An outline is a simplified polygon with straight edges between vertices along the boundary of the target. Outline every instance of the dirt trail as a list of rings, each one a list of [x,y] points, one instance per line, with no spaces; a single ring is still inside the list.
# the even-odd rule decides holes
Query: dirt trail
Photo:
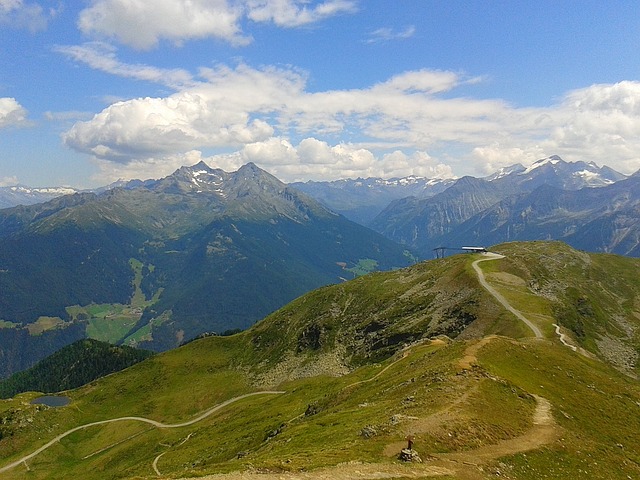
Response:
[[[536,408],[533,419],[533,427],[519,437],[501,441],[495,444],[486,446],[467,452],[437,455],[437,458],[451,462],[463,463],[474,465],[480,465],[501,457],[528,451],[535,449],[552,442],[557,437],[557,431],[554,419],[551,413],[551,405],[548,400],[540,396],[534,395],[536,402]]]
[[[28,461],[52,446],[64,438],[78,431],[92,427],[116,422],[131,421],[146,423],[158,428],[164,429],[186,427],[194,424],[203,420],[219,410],[235,402],[255,395],[274,394],[281,394],[286,393],[281,391],[259,391],[235,397],[211,408],[192,420],[177,424],[166,424],[142,417],[122,417],[106,420],[94,422],[76,427],[65,432],[59,435],[46,444],[29,454],[17,460],[12,463],[0,468],[0,473],[5,472],[14,468],[19,465]]]
[[[490,335],[483,338],[479,341],[467,347],[462,358],[458,362],[459,367],[466,370],[470,370],[477,361],[477,354],[481,348],[490,342],[499,337],[496,335]]]
[[[200,480],[350,480],[355,479],[368,480],[398,478],[415,479],[448,476],[463,480],[485,480],[488,476],[479,468],[501,457],[536,449],[554,441],[558,435],[558,430],[551,412],[551,405],[548,400],[537,395],[533,395],[536,401],[536,408],[532,420],[533,426],[526,432],[520,436],[465,452],[434,455],[422,464],[381,463],[377,464],[348,463],[307,472],[266,472],[249,471],[205,476]],[[458,364],[462,369],[470,369],[477,361],[477,354],[480,349],[498,336],[492,335],[468,346]],[[453,406],[464,401],[471,392],[468,392],[444,410],[435,414],[430,418],[419,420],[427,425],[431,419],[434,424],[441,425],[446,419]],[[383,455],[388,458],[394,456],[406,446],[405,442],[390,445]]]
[[[505,256],[493,253],[485,253],[482,258],[474,261],[472,265],[477,274],[481,284],[502,306],[513,314],[530,328],[534,334],[536,338],[545,338],[539,328],[528,319],[518,310],[511,306],[509,302],[496,290],[486,281],[484,274],[478,265],[480,262],[501,259]]]

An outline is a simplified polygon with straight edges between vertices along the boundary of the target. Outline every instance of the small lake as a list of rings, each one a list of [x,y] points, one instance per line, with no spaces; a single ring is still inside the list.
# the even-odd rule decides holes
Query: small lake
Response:
[[[62,396],[58,396],[46,395],[48,396],[43,396],[33,399],[30,404],[43,404],[50,407],[62,407],[68,405],[71,401],[70,397]]]

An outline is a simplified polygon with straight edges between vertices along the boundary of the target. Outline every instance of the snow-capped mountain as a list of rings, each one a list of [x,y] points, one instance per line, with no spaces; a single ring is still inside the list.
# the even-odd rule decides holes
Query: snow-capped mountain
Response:
[[[463,178],[443,192],[427,199],[409,198],[392,202],[370,223],[371,227],[389,238],[413,248],[425,255],[432,249],[441,245],[478,244],[491,244],[506,240],[562,239],[576,246],[594,251],[613,251],[617,253],[637,255],[639,251],[631,239],[638,236],[637,229],[629,230],[629,220],[638,225],[637,203],[633,189],[638,187],[629,178],[608,167],[600,167],[593,163],[579,162],[566,162],[556,155],[536,161],[530,166],[514,165],[483,179]],[[580,238],[568,234],[586,226],[588,221],[605,216],[609,219],[598,235]],[[617,236],[627,238],[626,243],[603,240],[603,236]],[[585,222],[578,224],[576,218],[581,215]],[[551,224],[549,216],[553,216],[553,230],[547,228]],[[598,210],[588,210],[594,207],[597,198]]]
[[[126,185],[100,193],[83,192],[57,198],[41,204],[0,209],[0,319],[25,326],[37,321],[41,315],[69,319],[68,306],[99,304],[129,305],[136,280],[148,307],[119,340],[158,350],[172,348],[201,333],[247,327],[307,291],[355,275],[351,270],[365,260],[381,270],[410,264],[412,260],[403,247],[377,233],[335,213],[251,163],[229,173],[200,164],[181,168],[167,177],[131,189]],[[23,327],[3,330],[7,335],[0,339],[0,358],[7,359],[19,350],[20,362],[0,362],[0,377],[18,364],[22,368],[38,358],[21,355],[34,350],[13,341],[32,342]],[[64,339],[75,340],[86,330],[87,318],[69,322],[45,336],[74,334]]]
[[[386,179],[372,177],[331,181],[318,181],[298,182],[290,185],[304,192],[334,211],[352,220],[362,224],[367,224],[390,203],[395,200],[408,197],[427,198],[443,191],[454,183],[455,179],[430,178],[415,176]]]
[[[576,190],[586,187],[599,187],[609,185],[626,178],[626,176],[606,166],[600,167],[593,162],[567,162],[558,156],[554,155],[549,157],[538,160],[526,168],[519,164],[504,168],[484,179],[499,184],[514,183],[529,191],[541,185],[550,185],[565,190]]]
[[[6,187],[0,187],[0,208],[6,208],[18,205],[31,205],[44,202],[60,196],[77,193],[77,189],[66,187],[40,188],[33,188],[21,185]]]

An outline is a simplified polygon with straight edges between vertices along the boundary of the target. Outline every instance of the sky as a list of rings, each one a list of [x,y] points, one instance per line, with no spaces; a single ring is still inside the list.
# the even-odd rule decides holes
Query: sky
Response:
[[[251,161],[284,181],[329,180],[342,178],[423,176],[428,177],[483,176],[518,162],[526,166],[539,159],[558,154],[566,161],[589,161],[630,174],[640,169],[640,5],[637,1],[515,0],[93,0],[0,0],[0,187],[21,184],[36,187],[61,186],[92,188],[123,179],[162,178],[181,166],[203,162],[230,172]]]

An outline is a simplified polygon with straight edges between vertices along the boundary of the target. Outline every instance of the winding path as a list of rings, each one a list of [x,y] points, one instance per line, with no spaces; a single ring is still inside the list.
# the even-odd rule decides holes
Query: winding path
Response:
[[[553,323],[555,324],[551,324],[555,327],[555,332],[558,336],[560,340],[561,343],[565,346],[571,349],[575,352],[579,349],[565,340],[568,338],[565,334],[561,332],[561,327],[557,324]]]
[[[493,253],[485,253],[483,257],[473,262],[472,265],[478,276],[480,283],[500,304],[528,326],[532,331],[536,338],[545,338],[539,328],[528,319],[518,310],[511,306],[505,298],[486,281],[484,274],[478,265],[480,262],[501,259],[505,256]]]
[[[122,417],[94,422],[79,426],[71,429],[59,435],[46,444],[29,454],[17,460],[12,463],[0,468],[0,473],[5,472],[33,458],[42,452],[49,448],[62,439],[80,430],[95,426],[118,422],[129,421],[134,421],[146,423],[161,429],[178,428],[189,426],[201,421],[208,417],[217,411],[235,402],[252,396],[270,394],[283,394],[283,391],[260,391],[246,394],[232,398],[207,410],[195,418],[186,422],[175,424],[166,424],[142,417],[137,417],[133,416],[127,417]]]

